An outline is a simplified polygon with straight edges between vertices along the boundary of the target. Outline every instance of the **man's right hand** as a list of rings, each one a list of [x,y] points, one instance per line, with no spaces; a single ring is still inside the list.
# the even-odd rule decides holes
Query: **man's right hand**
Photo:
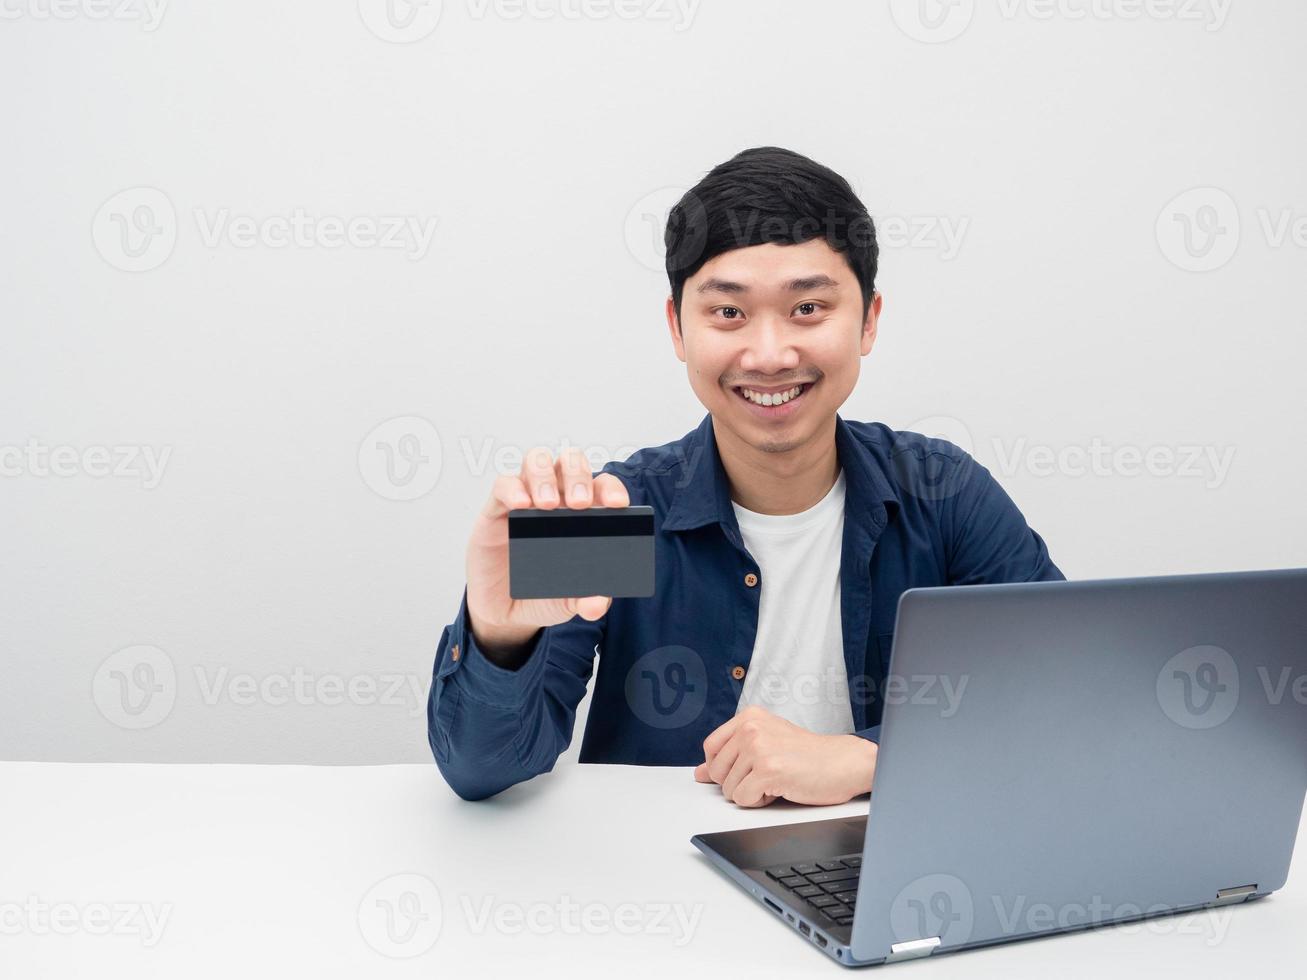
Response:
[[[577,510],[597,506],[618,508],[630,506],[628,491],[619,479],[610,473],[593,477],[587,461],[578,449],[567,450],[555,460],[547,448],[537,447],[526,454],[520,473],[498,477],[489,499],[476,518],[467,553],[467,606],[472,632],[482,650],[500,660],[518,660],[539,629],[565,622],[579,614],[587,620],[598,620],[609,610],[611,596],[513,600],[509,593],[509,558],[508,513],[510,509],[535,508],[550,510],[562,506]]]

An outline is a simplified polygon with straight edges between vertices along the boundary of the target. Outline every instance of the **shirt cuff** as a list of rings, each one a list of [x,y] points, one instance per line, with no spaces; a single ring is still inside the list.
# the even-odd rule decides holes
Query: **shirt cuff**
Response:
[[[447,678],[458,686],[463,696],[489,706],[506,710],[517,710],[525,703],[530,692],[540,686],[548,649],[549,631],[543,628],[528,657],[518,670],[509,670],[490,661],[478,645],[470,628],[465,588],[457,617],[450,627],[446,647],[440,651],[441,658],[436,671],[437,680]]]
[[[857,736],[866,739],[874,743],[879,744],[880,738],[881,724],[877,725],[853,732]]]

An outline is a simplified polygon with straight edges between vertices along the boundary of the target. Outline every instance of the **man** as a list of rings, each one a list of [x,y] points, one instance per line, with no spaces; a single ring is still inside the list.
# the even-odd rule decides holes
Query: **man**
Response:
[[[709,173],[669,213],[665,242],[671,293],[665,307],[672,343],[708,416],[684,439],[640,451],[593,474],[581,454],[532,449],[517,476],[501,476],[475,522],[467,551],[467,584],[459,615],[440,637],[428,710],[429,740],[441,772],[460,797],[479,800],[550,769],[571,741],[575,710],[600,659],[579,761],[688,767],[738,806],[761,806],[781,797],[804,804],[835,804],[871,791],[897,600],[908,587],[1062,579],[1042,540],[985,468],[952,443],[878,424],[845,421],[837,413],[857,382],[861,359],[872,351],[883,300],[875,288],[878,252],[873,221],[844,178],[804,156],[772,146],[744,150]],[[620,507],[649,504],[655,512],[656,592],[652,598],[516,600],[509,598],[507,512],[511,508]]]

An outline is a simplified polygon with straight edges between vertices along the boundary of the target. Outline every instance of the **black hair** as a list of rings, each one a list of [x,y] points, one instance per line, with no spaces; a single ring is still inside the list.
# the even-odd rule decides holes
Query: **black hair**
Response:
[[[823,236],[831,248],[844,254],[862,289],[864,319],[874,296],[879,252],[873,220],[847,181],[832,170],[796,152],[781,147],[767,146],[746,149],[715,167],[670,209],[664,236],[666,268],[678,319],[684,285],[708,260],[733,249],[767,243],[798,244]]]

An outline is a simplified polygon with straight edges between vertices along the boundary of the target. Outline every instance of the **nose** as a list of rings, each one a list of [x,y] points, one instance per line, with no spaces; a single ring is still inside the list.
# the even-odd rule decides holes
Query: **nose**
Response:
[[[771,375],[793,370],[799,366],[800,360],[789,325],[782,319],[772,316],[763,316],[756,319],[746,330],[746,346],[741,356],[740,367],[743,372],[761,375]]]

